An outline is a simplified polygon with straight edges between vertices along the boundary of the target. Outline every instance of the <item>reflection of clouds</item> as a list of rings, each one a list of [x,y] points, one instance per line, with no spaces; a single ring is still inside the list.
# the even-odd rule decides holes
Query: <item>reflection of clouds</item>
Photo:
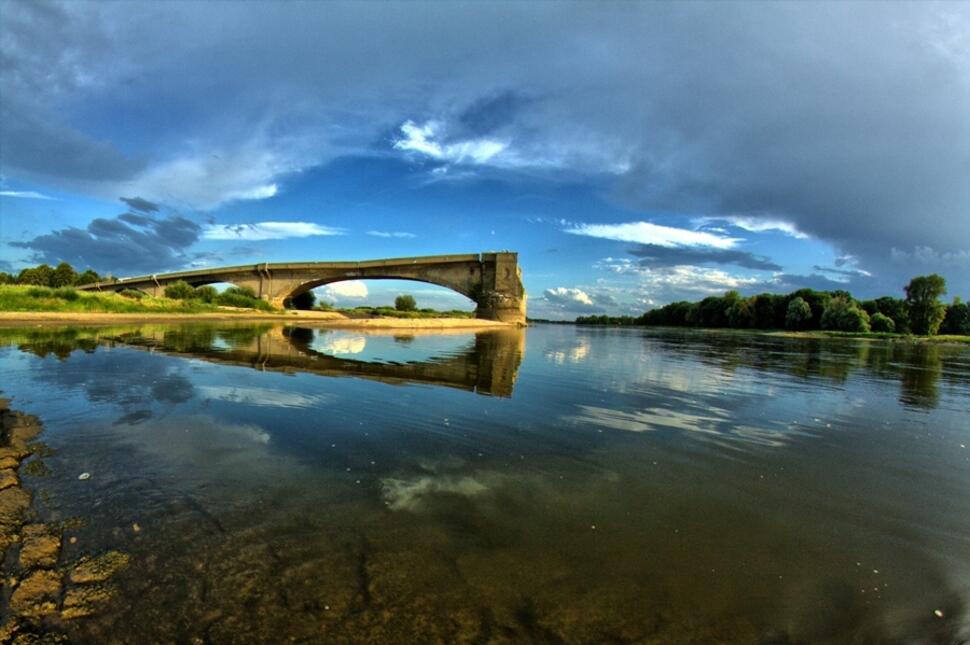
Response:
[[[317,339],[313,343],[313,349],[327,354],[334,355],[358,354],[364,351],[368,340],[362,336],[328,335]]]
[[[197,388],[201,397],[248,405],[291,408],[309,408],[333,402],[335,398],[331,395],[321,394],[306,394],[268,388],[226,386],[202,386]]]
[[[464,497],[475,497],[488,492],[497,482],[498,475],[492,474],[465,476],[437,475],[423,475],[408,479],[386,478],[382,480],[382,489],[384,498],[390,509],[397,510],[417,511],[435,496],[442,494],[458,495]]]
[[[590,348],[588,340],[584,338],[578,339],[578,343],[573,347],[566,349],[551,349],[546,351],[545,355],[547,359],[559,365],[565,364],[566,362],[573,363],[578,363],[583,361],[587,358]]]
[[[244,478],[254,471],[271,462],[267,453],[271,438],[265,430],[256,424],[238,424],[222,423],[209,416],[192,416],[180,418],[176,421],[168,419],[155,423],[144,423],[137,426],[122,427],[123,441],[135,444],[139,450],[181,466],[203,467],[207,472],[222,469]]]
[[[792,432],[787,430],[760,428],[748,425],[736,425],[732,420],[731,413],[726,409],[714,407],[705,407],[706,414],[687,412],[656,407],[628,411],[585,405],[580,405],[580,415],[569,417],[575,423],[592,425],[597,427],[632,432],[642,432],[660,430],[674,430],[707,436],[712,439],[730,439],[771,446],[780,446],[785,444]]]

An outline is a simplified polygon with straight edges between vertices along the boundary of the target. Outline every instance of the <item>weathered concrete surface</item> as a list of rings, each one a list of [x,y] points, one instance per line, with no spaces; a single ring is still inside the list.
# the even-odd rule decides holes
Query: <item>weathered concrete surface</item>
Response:
[[[491,253],[416,257],[350,262],[269,263],[197,270],[129,278],[79,286],[81,290],[119,291],[123,289],[136,289],[158,296],[163,295],[165,286],[179,280],[198,286],[206,284],[224,282],[250,288],[261,298],[281,308],[286,301],[310,289],[330,283],[359,279],[397,279],[418,281],[444,286],[468,297],[477,303],[476,317],[524,325],[526,321],[526,296],[515,252],[496,252]]]

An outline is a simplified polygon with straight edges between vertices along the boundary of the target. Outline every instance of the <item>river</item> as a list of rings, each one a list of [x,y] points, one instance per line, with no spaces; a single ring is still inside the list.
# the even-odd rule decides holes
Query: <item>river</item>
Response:
[[[52,569],[64,585],[47,613],[17,618],[9,600],[27,575],[8,553],[2,611],[26,633],[55,632],[77,642],[305,642],[834,643],[857,642],[952,643],[970,639],[970,347],[867,340],[786,338],[766,335],[539,325],[523,331],[396,335],[282,326],[223,323],[72,328],[0,328],[0,396],[43,425],[38,449],[20,465],[20,483],[32,496],[31,522],[55,528],[62,542]],[[105,553],[125,555],[83,618],[63,612],[77,576],[59,572]]]

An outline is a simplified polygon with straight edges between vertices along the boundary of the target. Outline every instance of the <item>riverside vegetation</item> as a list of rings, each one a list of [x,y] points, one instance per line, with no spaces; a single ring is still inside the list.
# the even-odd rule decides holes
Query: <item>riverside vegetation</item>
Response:
[[[593,325],[627,325],[775,330],[784,329],[795,332],[815,331],[882,336],[905,335],[934,336],[970,336],[970,304],[956,297],[949,306],[938,299],[947,292],[944,277],[933,275],[914,277],[904,289],[906,297],[902,299],[886,296],[861,302],[846,291],[822,291],[803,289],[785,295],[765,293],[745,298],[736,291],[729,291],[722,297],[712,296],[697,302],[675,302],[646,312],[639,317],[581,316],[576,319],[576,324]]]

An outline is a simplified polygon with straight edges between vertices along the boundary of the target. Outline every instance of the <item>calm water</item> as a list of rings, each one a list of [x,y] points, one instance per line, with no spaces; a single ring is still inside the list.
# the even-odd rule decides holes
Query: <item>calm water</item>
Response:
[[[112,580],[121,592],[94,618],[64,622],[63,629],[75,640],[94,642],[501,642],[956,643],[970,637],[970,348],[738,335],[539,326],[520,333],[397,336],[268,326],[151,326],[92,329],[0,329],[0,389],[14,407],[42,419],[46,470],[22,476],[42,520],[83,519],[66,532],[61,561],[115,549],[131,554],[131,565]]]

